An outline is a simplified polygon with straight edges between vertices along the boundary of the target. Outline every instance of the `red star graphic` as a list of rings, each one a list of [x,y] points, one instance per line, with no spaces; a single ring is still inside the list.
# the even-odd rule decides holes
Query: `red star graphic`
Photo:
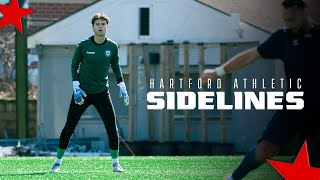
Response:
[[[3,15],[3,16],[0,22],[0,28],[2,28],[7,25],[11,24],[22,34],[23,34],[23,30],[22,25],[21,18],[35,12],[34,10],[23,8],[19,8],[18,0],[11,0],[10,4],[8,6],[4,5],[0,5],[0,11]]]
[[[318,168],[310,167],[308,153],[307,147],[307,143],[305,142],[293,164],[277,161],[271,160],[267,160],[281,175],[281,176],[287,180],[304,180],[302,179],[309,180],[320,180],[320,168]]]

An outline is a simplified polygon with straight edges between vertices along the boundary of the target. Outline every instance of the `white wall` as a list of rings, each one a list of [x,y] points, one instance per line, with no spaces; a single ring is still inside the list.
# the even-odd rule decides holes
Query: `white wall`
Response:
[[[40,99],[41,120],[47,123],[47,131],[50,137],[58,137],[61,129],[64,124],[69,103],[66,99],[70,99],[72,93],[70,71],[70,63],[74,45],[83,39],[92,35],[92,31],[90,22],[94,13],[99,12],[105,12],[111,17],[110,30],[107,35],[121,45],[120,52],[120,61],[121,65],[127,65],[127,44],[132,43],[140,43],[144,42],[153,43],[160,43],[169,40],[173,40],[176,42],[182,42],[187,40],[190,42],[210,42],[211,46],[206,50],[205,61],[209,64],[218,64],[220,57],[220,50],[216,43],[223,42],[239,42],[262,41],[267,38],[269,34],[242,22],[240,27],[244,30],[243,38],[240,39],[230,16],[191,0],[152,0],[147,1],[135,0],[103,0],[29,37],[28,42],[28,47],[33,47],[38,44],[48,45],[43,51],[41,62],[42,69],[40,72],[41,80]],[[151,16],[151,33],[150,37],[139,38],[138,33],[138,13],[140,7],[150,7]],[[233,141],[235,138],[244,133],[245,129],[241,130],[236,130],[241,124],[241,117],[245,117],[246,112],[238,115],[239,120],[226,125],[234,127],[235,131],[229,131],[227,137],[228,142]],[[208,123],[214,135],[208,136],[208,141],[215,141],[219,140],[219,122]],[[247,144],[243,144],[245,140],[240,140],[235,142],[240,149],[243,149],[256,140],[252,138],[246,140]],[[191,64],[197,64],[197,50],[195,49],[190,51],[190,60]],[[65,89],[63,95],[59,94],[59,87],[50,87],[60,79],[63,81],[58,84],[64,84]],[[199,124],[194,126],[193,139],[199,139]],[[177,122],[177,130],[174,132],[182,132],[183,126]],[[147,138],[147,134],[136,134],[138,139]],[[177,133],[176,138],[182,140],[182,134]],[[261,69],[264,65],[258,64],[255,69]],[[180,64],[183,56],[179,53]],[[252,122],[243,120],[243,124]],[[139,122],[137,129],[144,122]],[[272,68],[273,65],[269,63],[268,68]],[[48,78],[54,80],[54,82],[48,81]],[[253,119],[258,115],[252,114]],[[62,47],[69,47],[67,50]],[[48,94],[54,94],[49,97]],[[53,97],[60,97],[56,99]]]

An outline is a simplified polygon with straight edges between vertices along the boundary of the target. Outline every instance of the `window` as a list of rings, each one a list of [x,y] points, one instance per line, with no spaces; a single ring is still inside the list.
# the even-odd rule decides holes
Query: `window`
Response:
[[[140,36],[149,36],[150,34],[150,9],[148,8],[140,8],[139,14],[140,16],[140,24],[139,28],[140,26],[139,32]]]

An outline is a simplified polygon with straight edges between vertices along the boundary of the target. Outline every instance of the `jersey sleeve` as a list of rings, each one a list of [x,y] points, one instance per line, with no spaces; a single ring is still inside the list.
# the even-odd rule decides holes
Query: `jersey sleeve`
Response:
[[[121,83],[119,82],[123,81],[123,77],[122,72],[120,65],[119,58],[119,48],[117,44],[115,50],[115,51],[111,60],[111,67],[115,75],[115,77],[118,83]]]
[[[78,69],[83,56],[82,51],[82,46],[84,46],[80,43],[79,43],[76,48],[74,52],[73,59],[72,57],[71,72],[73,81],[79,81],[79,78]]]
[[[257,50],[261,56],[262,57],[268,59],[276,59],[281,58],[281,53],[282,45],[283,34],[282,30],[277,30],[279,31],[274,32],[267,40],[260,44],[257,48]]]

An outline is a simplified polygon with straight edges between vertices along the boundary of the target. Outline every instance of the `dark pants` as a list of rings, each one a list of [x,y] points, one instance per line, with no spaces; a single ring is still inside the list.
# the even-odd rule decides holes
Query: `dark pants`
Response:
[[[266,140],[280,147],[286,143],[292,137],[297,133],[303,141],[306,140],[308,145],[309,155],[311,165],[315,167],[320,167],[320,122],[318,118],[318,110],[315,109],[316,105],[311,105],[306,107],[302,110],[283,110],[277,111],[273,118],[269,123],[267,127],[264,131],[261,140]]]
[[[116,124],[116,119],[112,102],[111,98],[107,89],[101,93],[93,94],[87,94],[87,98],[84,98],[85,101],[83,105],[79,105],[75,104],[73,95],[72,97],[67,117],[66,123],[61,133],[59,143],[59,148],[66,149],[69,143],[69,141],[81,117],[84,112],[90,105],[94,105],[103,121],[104,125],[106,129],[109,141],[109,148],[113,150],[119,150],[119,143],[118,130]]]

